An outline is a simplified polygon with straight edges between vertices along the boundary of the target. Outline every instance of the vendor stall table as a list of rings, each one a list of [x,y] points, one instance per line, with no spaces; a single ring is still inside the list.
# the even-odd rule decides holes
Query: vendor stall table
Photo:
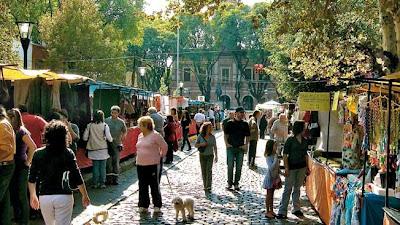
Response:
[[[384,208],[384,220],[383,225],[399,225],[400,223],[400,213],[399,211],[388,208]]]

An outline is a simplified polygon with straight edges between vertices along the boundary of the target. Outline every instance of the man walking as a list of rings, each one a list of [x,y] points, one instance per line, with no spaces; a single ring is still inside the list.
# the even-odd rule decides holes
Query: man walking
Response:
[[[235,116],[233,120],[228,121],[224,129],[224,137],[227,150],[228,177],[228,182],[227,189],[231,190],[233,184],[235,189],[236,190],[240,190],[239,183],[241,176],[241,172],[243,161],[244,154],[248,148],[248,143],[250,132],[248,124],[243,120],[245,116],[245,112],[243,107],[238,107],[235,112]],[[234,166],[236,166],[235,174],[235,178],[233,181],[233,175]]]
[[[164,137],[164,124],[165,120],[158,112],[157,114],[157,109],[155,107],[151,107],[148,109],[149,115],[153,120],[154,122],[154,128],[157,132],[161,134],[162,137]]]
[[[260,117],[261,113],[261,112],[257,110],[255,111],[254,112],[252,118],[248,121],[250,132],[250,139],[249,137],[250,143],[249,147],[248,160],[248,165],[250,169],[255,169],[255,160],[256,156],[257,144],[259,137],[259,132],[258,125],[257,123]]]
[[[277,142],[278,145],[277,154],[280,155],[284,144],[285,143],[287,138],[288,138],[288,123],[287,118],[285,114],[280,114],[279,117],[279,119],[275,121],[274,122],[271,128],[271,133],[272,133],[274,138]]]
[[[43,146],[42,135],[44,133],[44,129],[47,124],[47,123],[42,117],[34,115],[28,113],[26,106],[22,105],[19,106],[19,107],[24,125],[28,130],[31,134],[32,139],[35,143],[38,149],[39,148]]]
[[[110,131],[113,141],[110,147],[109,151],[110,157],[107,161],[107,179],[106,183],[113,185],[118,185],[118,179],[120,167],[119,163],[120,161],[120,150],[121,152],[123,147],[122,144],[122,140],[126,134],[127,128],[124,121],[118,117],[120,113],[120,106],[111,106],[111,117],[107,118],[105,121],[109,127]]]
[[[222,122],[222,126],[223,132],[225,128],[227,123],[232,120],[234,119],[235,115],[235,114],[232,110],[230,113],[229,111],[228,117],[223,120]]]

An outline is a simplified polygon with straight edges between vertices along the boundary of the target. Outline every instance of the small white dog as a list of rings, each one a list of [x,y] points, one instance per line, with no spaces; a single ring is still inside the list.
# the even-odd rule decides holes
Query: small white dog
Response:
[[[178,220],[179,214],[180,212],[184,221],[187,221],[186,214],[185,210],[186,211],[187,209],[188,214],[187,216],[189,220],[194,220],[194,199],[190,197],[184,197],[183,199],[179,197],[175,197],[172,201],[173,204],[176,212],[176,220]]]

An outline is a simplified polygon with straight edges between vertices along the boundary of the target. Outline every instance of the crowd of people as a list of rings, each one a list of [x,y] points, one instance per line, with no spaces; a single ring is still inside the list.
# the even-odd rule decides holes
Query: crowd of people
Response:
[[[263,186],[266,190],[266,218],[286,218],[289,199],[291,195],[295,215],[301,216],[299,199],[300,189],[309,170],[307,164],[307,143],[303,136],[305,125],[303,121],[295,121],[289,134],[289,124],[285,113],[274,115],[256,110],[246,121],[246,111],[240,106],[234,111],[209,110],[199,109],[196,114],[190,114],[188,110],[171,109],[170,115],[164,116],[154,107],[150,107],[146,116],[141,117],[137,122],[137,128],[141,130],[136,143],[136,165],[139,187],[139,212],[143,213],[147,212],[150,204],[149,187],[155,213],[161,212],[162,204],[162,196],[160,190],[160,182],[163,164],[172,164],[174,152],[179,150],[184,151],[186,146],[191,150],[193,144],[190,140],[190,129],[195,130],[196,140],[194,145],[199,151],[200,170],[203,181],[203,187],[206,194],[212,192],[212,165],[218,161],[218,149],[214,130],[218,130],[222,123],[227,159],[227,190],[239,191],[244,155],[248,154],[247,162],[249,169],[257,168],[255,163],[257,147],[259,139],[265,139],[267,134],[268,139],[265,149],[267,172],[264,177]],[[127,132],[126,122],[120,116],[121,109],[117,106],[112,106],[110,110],[111,117],[105,118],[103,110],[94,111],[92,120],[80,134],[79,127],[70,121],[66,109],[53,112],[49,122],[39,116],[28,113],[25,106],[7,111],[0,106],[0,224],[11,224],[12,218],[16,224],[29,224],[30,209],[40,210],[46,224],[70,224],[73,206],[73,191],[78,189],[82,196],[82,203],[85,207],[90,204],[90,199],[75,156],[79,141],[83,141],[87,157],[92,160],[92,188],[105,188],[109,185],[118,185],[118,176],[120,172],[120,155]],[[282,196],[278,214],[274,213],[272,204],[274,191],[282,186],[280,174],[286,177],[284,191]],[[279,173],[280,157],[282,157],[285,169],[283,173]]]

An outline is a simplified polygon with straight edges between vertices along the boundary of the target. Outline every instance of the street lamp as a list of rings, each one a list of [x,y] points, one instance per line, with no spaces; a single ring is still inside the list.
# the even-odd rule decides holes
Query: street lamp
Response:
[[[183,87],[184,83],[182,82],[179,83],[179,88],[180,96],[183,96]]]
[[[29,22],[17,22],[18,28],[19,26],[20,39],[21,43],[24,53],[24,69],[27,69],[27,51],[29,47],[30,41],[33,25],[35,23]]]
[[[169,84],[170,79],[171,69],[173,61],[173,58],[172,57],[168,57],[166,61],[167,69],[167,75],[164,81],[167,86],[168,90],[168,95],[170,95],[170,82]]]
[[[144,88],[144,82],[143,84],[145,74],[146,72],[146,67],[138,67],[139,73],[141,77],[142,89]]]

